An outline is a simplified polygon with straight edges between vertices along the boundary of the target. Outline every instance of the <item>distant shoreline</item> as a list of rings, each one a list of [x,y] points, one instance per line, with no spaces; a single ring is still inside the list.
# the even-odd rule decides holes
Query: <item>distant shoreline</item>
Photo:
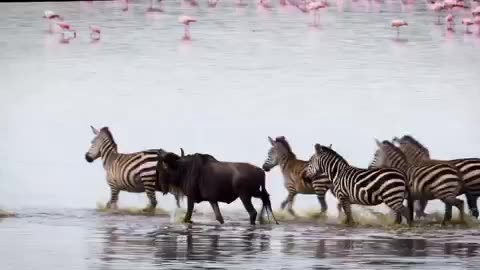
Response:
[[[100,2],[109,1],[114,1],[112,0],[35,0],[31,1],[13,0],[0,0],[0,3],[13,3],[17,2],[20,3],[24,3],[43,2],[77,2],[81,1],[90,2],[95,2],[102,1]]]

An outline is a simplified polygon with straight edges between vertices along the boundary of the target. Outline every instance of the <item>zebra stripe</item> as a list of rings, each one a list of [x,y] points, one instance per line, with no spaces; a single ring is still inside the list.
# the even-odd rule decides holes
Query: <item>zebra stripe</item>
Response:
[[[446,204],[444,220],[444,223],[451,220],[451,206],[455,205],[459,210],[463,221],[463,210],[464,202],[456,197],[461,190],[462,186],[462,182],[459,173],[455,167],[445,163],[440,164],[414,165],[409,164],[405,155],[402,151],[389,141],[380,142],[376,140],[378,148],[369,167],[373,168],[386,167],[396,168],[406,173],[409,186],[409,191],[413,200],[420,200],[424,201],[436,199],[440,199]]]
[[[280,166],[284,180],[284,185],[288,192],[286,199],[281,204],[281,209],[284,209],[288,205],[287,209],[291,215],[295,216],[296,215],[293,209],[293,205],[294,199],[297,194],[316,194],[321,207],[321,212],[325,213],[328,208],[325,198],[326,192],[331,188],[331,182],[325,174],[319,174],[310,182],[305,181],[302,177],[303,171],[307,163],[307,161],[297,159],[285,137],[281,136],[273,140],[272,138],[268,137],[272,146],[269,151],[267,158],[262,167],[266,172],[278,165]]]
[[[397,224],[401,222],[401,216],[404,216],[410,225],[412,220],[410,210],[403,206],[403,202],[407,195],[406,175],[399,170],[391,168],[362,169],[351,166],[346,160],[331,148],[316,144],[315,149],[316,153],[312,156],[305,169],[304,176],[309,179],[319,171],[324,171],[332,182],[334,193],[342,206],[347,218],[346,223],[352,223],[351,204],[372,205],[376,205],[384,203],[397,213],[396,220]],[[409,201],[409,207],[413,207],[410,200]]]
[[[432,164],[447,163],[457,168],[457,170],[460,174],[463,185],[463,188],[460,193],[465,193],[465,194],[471,215],[478,218],[479,214],[477,206],[477,200],[480,195],[480,158],[465,158],[450,160],[440,160],[430,159],[429,150],[410,135],[406,135],[400,138],[394,138],[394,142],[398,143],[400,150],[404,153],[411,164]],[[421,208],[416,212],[421,215],[424,215],[423,211],[426,208],[427,202],[421,202]]]
[[[145,192],[149,200],[149,206],[144,210],[152,210],[156,207],[157,203],[155,191],[159,189],[157,178],[157,166],[160,156],[167,153],[161,149],[154,149],[133,153],[126,154],[118,153],[117,146],[108,127],[104,127],[99,131],[92,127],[95,137],[90,148],[86,154],[86,161],[91,162],[100,157],[103,162],[103,166],[106,172],[106,179],[111,191],[111,196],[110,200],[107,204],[107,208],[117,208],[117,204],[120,191],[139,193]],[[175,197],[177,201],[177,206],[179,206],[180,198],[180,194],[175,193]]]

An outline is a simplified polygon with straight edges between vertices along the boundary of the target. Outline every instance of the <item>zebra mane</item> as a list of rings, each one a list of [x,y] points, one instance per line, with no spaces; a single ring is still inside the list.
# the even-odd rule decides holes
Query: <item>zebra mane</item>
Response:
[[[387,140],[383,140],[385,141],[382,141],[382,146],[387,147],[388,149],[392,151],[399,156],[401,156],[405,162],[406,160],[407,162],[407,158],[405,154],[401,149],[397,147],[391,142]]]
[[[295,156],[295,155],[292,150],[288,142],[284,136],[280,136],[275,139],[275,142],[279,143],[288,151],[289,155],[294,156]]]
[[[405,141],[406,143],[411,144],[415,147],[428,155],[429,155],[429,150],[424,146],[417,140],[410,135],[404,135],[401,139],[401,141]]]
[[[338,153],[334,150],[329,147],[318,144],[316,145],[315,146],[316,151],[317,153],[319,149],[322,153],[326,153],[329,155],[334,156],[338,159],[346,163],[346,164],[350,164],[345,160],[347,159],[344,158]]]
[[[108,127],[104,127],[102,128],[101,128],[100,132],[103,132],[107,137],[113,144],[116,150],[117,146],[117,145],[113,137],[113,136]]]

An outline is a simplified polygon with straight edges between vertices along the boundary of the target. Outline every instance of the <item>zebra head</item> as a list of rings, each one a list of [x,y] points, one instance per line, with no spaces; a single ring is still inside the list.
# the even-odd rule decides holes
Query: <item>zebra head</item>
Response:
[[[266,172],[270,171],[273,168],[278,165],[287,157],[289,153],[289,149],[288,149],[281,143],[277,140],[273,140],[269,135],[268,139],[271,144],[271,148],[269,149],[267,158],[264,163],[262,167]],[[285,137],[280,137],[276,139],[283,139],[286,143]]]
[[[405,135],[400,138],[394,137],[392,141],[405,155],[407,159],[410,163],[416,163],[422,160],[429,160],[430,158],[429,150],[418,141],[410,135]]]
[[[375,142],[378,148],[377,149],[374,154],[373,160],[370,163],[368,167],[369,169],[376,168],[384,167],[388,167],[387,160],[384,149],[383,148],[383,144],[377,139],[375,139]]]
[[[325,168],[323,168],[322,162],[322,158],[328,151],[328,150],[332,151],[331,149],[332,145],[331,144],[327,147],[319,144],[315,144],[315,154],[313,154],[306,165],[302,174],[302,178],[308,181],[310,181],[320,174],[322,174],[325,172]]]
[[[92,162],[101,156],[103,151],[112,147],[116,147],[115,143],[113,141],[111,134],[106,126],[100,129],[100,131],[95,128],[92,126],[90,126],[94,135],[95,135],[94,139],[92,140],[91,145],[88,151],[85,155],[85,158],[87,162]]]

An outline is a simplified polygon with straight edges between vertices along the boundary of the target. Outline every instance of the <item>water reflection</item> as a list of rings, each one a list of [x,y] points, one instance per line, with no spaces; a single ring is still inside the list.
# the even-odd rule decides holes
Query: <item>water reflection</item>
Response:
[[[480,244],[477,240],[467,241],[461,237],[462,232],[445,233],[449,237],[442,240],[419,234],[418,237],[402,237],[394,234],[378,235],[374,231],[362,229],[353,229],[338,235],[336,229],[328,228],[319,233],[300,225],[294,229],[287,227],[262,227],[244,226],[240,224],[226,226],[198,224],[191,225],[171,224],[146,232],[140,228],[111,226],[97,228],[96,236],[102,239],[102,250],[99,256],[104,266],[122,263],[149,265],[160,265],[183,268],[182,262],[214,263],[221,268],[245,264],[258,263],[276,258],[281,266],[283,261],[306,263],[317,269],[326,269],[324,265],[316,265],[317,260],[326,260],[337,265],[367,265],[371,267],[378,265],[402,266],[413,265],[427,265],[436,258],[451,258],[452,268],[456,261],[454,258],[474,258],[478,256]]]

